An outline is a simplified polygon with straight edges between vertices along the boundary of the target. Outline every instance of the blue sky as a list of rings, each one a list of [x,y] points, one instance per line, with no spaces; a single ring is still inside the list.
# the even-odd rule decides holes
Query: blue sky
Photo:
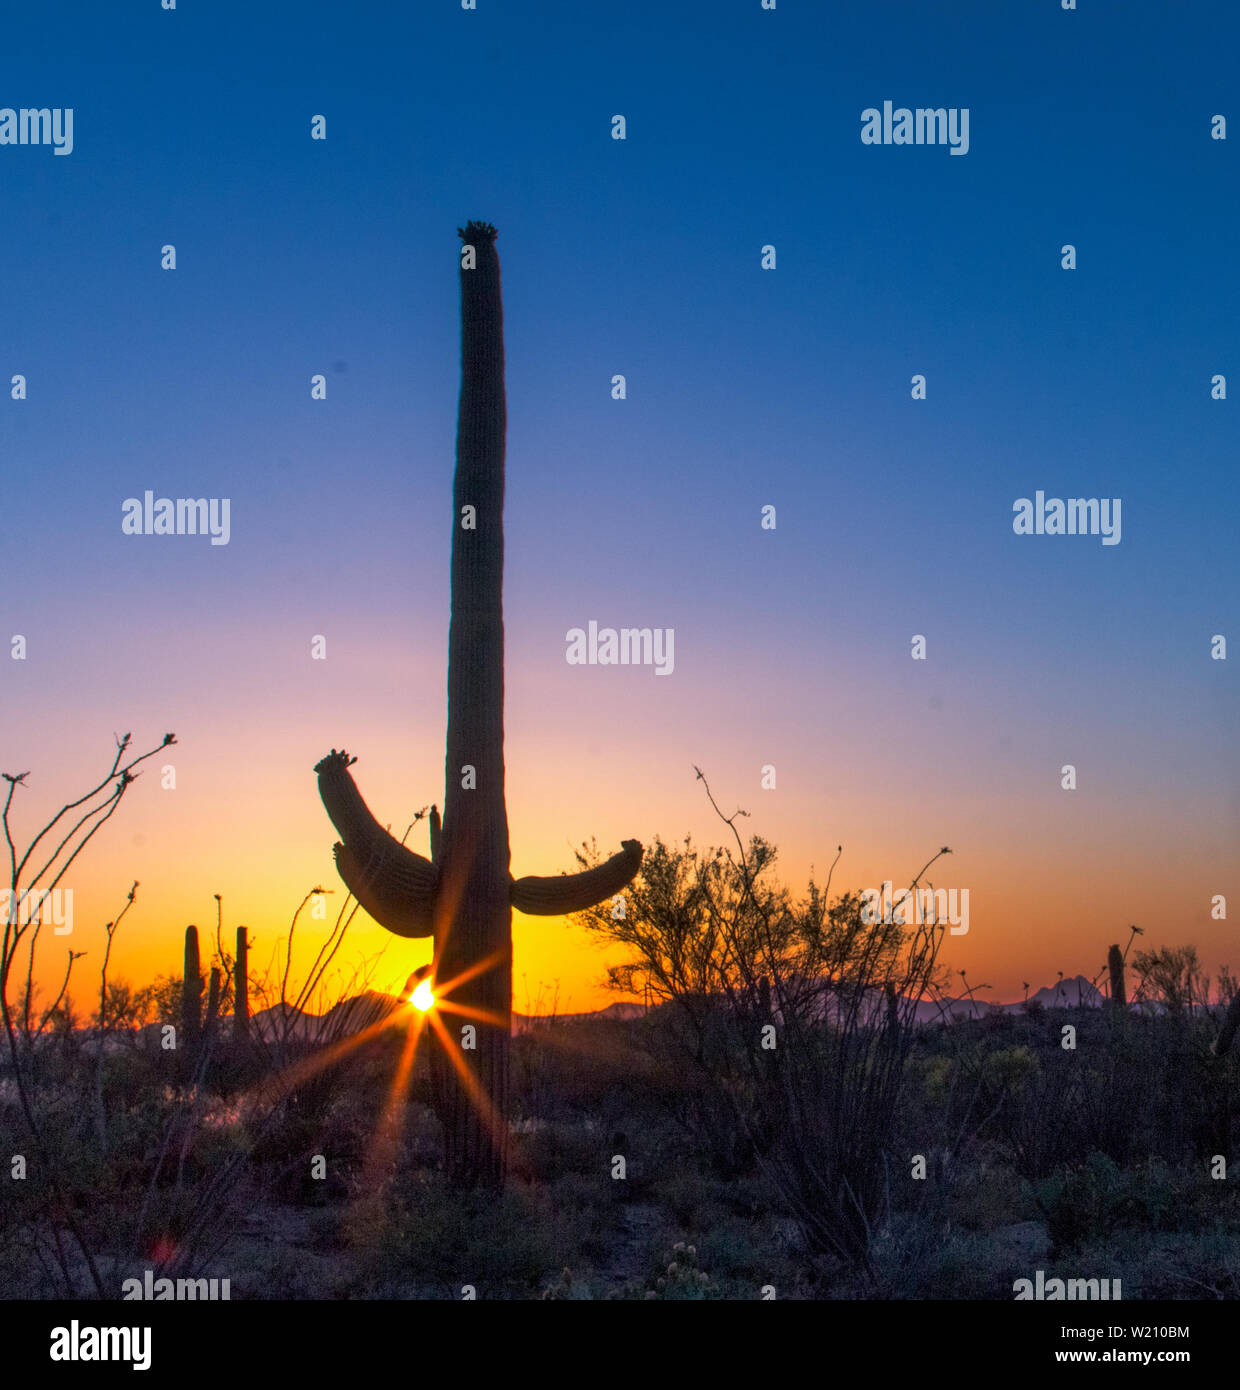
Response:
[[[1090,762],[1091,822],[1116,854],[1156,843],[1172,822],[1225,878],[1240,822],[1234,667],[1207,660],[1211,634],[1240,638],[1235,403],[1209,400],[1215,371],[1240,392],[1236,142],[1210,140],[1211,115],[1234,117],[1240,15],[1232,4],[887,4],[507,4],[184,4],[174,13],[144,4],[27,6],[6,19],[0,104],[74,107],[75,151],[0,147],[7,271],[0,279],[0,380],[24,371],[30,399],[0,407],[5,515],[26,548],[0,586],[0,623],[37,641],[44,666],[7,679],[5,757],[53,744],[65,721],[108,729],[134,706],[168,728],[189,708],[207,745],[244,717],[349,727],[372,720],[441,738],[449,508],[458,370],[456,227],[474,216],[499,225],[507,334],[509,719],[539,744],[623,717],[689,762],[709,760],[740,785],[774,745],[794,787],[850,785],[902,786],[910,765],[946,799],[927,808],[927,842],[969,797],[1005,828],[990,852],[1008,854],[1061,762]],[[676,627],[677,684],[568,686],[562,634],[589,619]],[[120,502],[143,492],[232,498],[230,546],[122,538]],[[1011,503],[1041,488],[1049,495],[1123,498],[1123,540],[1012,536]],[[861,110],[895,105],[970,108],[970,152],[862,145]],[[808,794],[772,820],[802,863],[854,826],[848,797],[820,805]],[[305,637],[330,628],[348,651],[352,680],[306,696]],[[674,837],[699,797],[690,777],[684,800],[654,795]],[[910,634],[928,634],[926,669],[909,661]],[[762,504],[778,506],[778,531],[758,529]],[[314,372],[328,376],[328,401],[310,400]],[[927,374],[928,399],[910,400],[912,373]],[[1079,269],[1060,269],[1061,244],[1076,244]],[[627,375],[628,400],[610,399],[612,373]],[[163,243],[177,245],[177,271],[159,269]],[[765,243],[777,246],[778,270],[760,270]]]

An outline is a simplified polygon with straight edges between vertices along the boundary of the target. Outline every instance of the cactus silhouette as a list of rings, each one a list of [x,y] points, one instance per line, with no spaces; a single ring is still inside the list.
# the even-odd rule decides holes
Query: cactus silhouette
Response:
[[[218,1024],[219,1006],[221,995],[222,978],[221,971],[218,967],[212,967],[210,977],[206,1015],[203,1031],[204,1041],[208,1043],[213,1040]]]
[[[320,796],[341,838],[334,851],[339,875],[374,920],[401,937],[434,936],[435,995],[446,989],[447,1012],[432,1059],[436,1105],[443,1128],[445,1172],[455,1186],[501,1184],[507,1165],[507,1113],[511,1016],[511,907],[532,915],[557,915],[583,910],[624,889],[641,866],[642,845],[627,839],[620,853],[582,874],[512,879],[504,780],[502,599],[506,413],[501,285],[494,226],[473,220],[460,230],[461,378],[453,510],[444,813],[431,809],[429,861],[398,842],[372,816],[347,770],[357,759],[335,749],[317,764]],[[463,1023],[474,1029],[473,1046],[462,1046]]]
[[[249,1039],[248,963],[248,930],[243,926],[236,929],[236,953],[234,965],[234,1006],[232,1038],[240,1043]]]
[[[191,1070],[196,1061],[201,1033],[201,1009],[204,984],[200,971],[199,943],[196,925],[188,925],[185,931],[184,962],[182,986],[182,1038],[180,1044],[184,1065]]]
[[[1124,967],[1124,960],[1118,944],[1112,944],[1108,952],[1108,965],[1110,981],[1110,992],[1111,1002],[1117,1007],[1126,1007],[1126,993]]]

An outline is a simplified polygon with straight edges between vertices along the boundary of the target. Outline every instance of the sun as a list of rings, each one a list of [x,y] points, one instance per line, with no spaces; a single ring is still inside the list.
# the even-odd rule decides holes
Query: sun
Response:
[[[409,1003],[424,1013],[432,1008],[435,1001],[432,986],[429,978],[423,980],[418,984],[409,998]]]

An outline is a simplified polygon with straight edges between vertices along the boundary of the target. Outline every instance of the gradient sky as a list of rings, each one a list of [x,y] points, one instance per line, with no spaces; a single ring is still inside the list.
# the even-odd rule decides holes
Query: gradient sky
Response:
[[[575,3],[260,4],[23,5],[6,17],[0,105],[73,107],[75,150],[1,146],[0,382],[25,373],[29,399],[0,398],[0,477],[8,545],[0,583],[0,636],[26,635],[28,660],[0,659],[0,770],[32,772],[19,800],[19,838],[110,761],[114,732],[144,747],[175,730],[176,791],[145,775],[72,874],[81,998],[102,959],[103,925],[140,879],[112,971],[138,979],[178,970],[185,923],[248,923],[263,963],[309,886],[339,886],[312,764],[345,745],[372,810],[398,830],[442,793],[452,473],[459,377],[458,226],[479,217],[499,226],[507,342],[507,782],[514,874],[567,870],[576,842],[725,837],[692,773],[699,763],[725,809],[745,806],[797,890],[844,845],[836,888],[906,880],[943,844],[953,849],[934,882],[971,891],[971,933],[949,940],[945,960],[998,1000],[1100,965],[1135,922],[1151,944],[1196,944],[1209,967],[1238,967],[1240,805],[1237,400],[1210,400],[1214,372],[1240,394],[1238,10],[1228,3],[937,4]],[[599,950],[560,921],[516,918],[515,1008],[559,984],[561,1009],[606,1004]],[[675,628],[675,672],[566,665],[564,633],[589,622]],[[145,491],[231,499],[231,541],[122,535],[121,502]],[[970,152],[862,145],[861,110],[883,104],[970,108]],[[1040,489],[1050,496],[1121,497],[1123,539],[1014,536],[1011,503]],[[396,986],[430,951],[358,918],[353,958],[387,948],[375,983]],[[1214,893],[1228,894],[1231,920],[1210,920]],[[1215,112],[1233,122],[1227,142],[1209,138]],[[46,954],[46,979],[63,968],[61,938]],[[1229,660],[1210,660],[1212,634],[1228,635]],[[911,635],[927,636],[928,661],[910,660]],[[928,399],[909,398],[913,372],[928,376]],[[1076,764],[1079,789],[1060,790],[1062,764]],[[1077,245],[1079,269],[1060,269],[1062,244]]]

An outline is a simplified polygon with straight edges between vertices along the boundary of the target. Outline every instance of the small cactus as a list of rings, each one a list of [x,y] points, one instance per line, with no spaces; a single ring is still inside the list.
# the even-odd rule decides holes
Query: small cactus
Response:
[[[696,1246],[679,1240],[661,1259],[667,1261],[664,1272],[655,1279],[653,1297],[672,1300],[700,1300],[720,1297],[722,1292],[718,1283],[705,1271],[698,1267]],[[646,1298],[652,1297],[651,1292],[646,1292]]]
[[[246,927],[238,927],[236,933],[236,954],[234,968],[234,1001],[233,1038],[242,1041],[248,1040],[250,1019],[248,996],[248,935]]]
[[[214,1033],[218,1020],[219,1007],[221,991],[221,972],[218,966],[211,969],[206,1016],[203,1032],[205,1038],[210,1038]]]
[[[1118,944],[1114,944],[1109,948],[1108,957],[1108,964],[1110,980],[1110,995],[1112,1004],[1119,1009],[1126,1005],[1126,992],[1123,957]]]
[[[184,962],[182,986],[182,1044],[185,1056],[194,1057],[201,1034],[201,1006],[204,984],[200,970],[199,945],[196,925],[188,925],[185,931]]]

